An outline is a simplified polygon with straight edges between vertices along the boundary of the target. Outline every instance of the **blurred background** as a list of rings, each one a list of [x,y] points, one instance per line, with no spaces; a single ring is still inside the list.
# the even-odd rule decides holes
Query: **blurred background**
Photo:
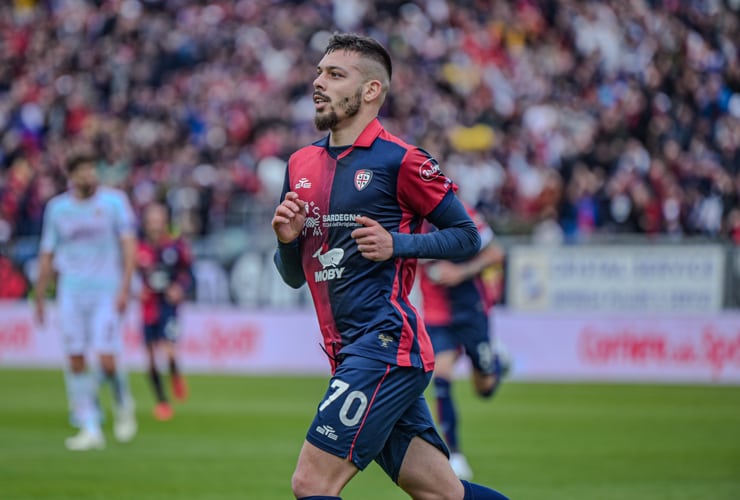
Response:
[[[738,245],[740,241],[740,84],[738,0],[643,0],[594,2],[526,0],[508,2],[424,0],[409,2],[313,1],[13,0],[0,4],[0,244],[5,257],[32,279],[44,203],[65,186],[61,170],[65,158],[80,148],[97,152],[102,182],[126,189],[137,210],[153,199],[163,199],[172,210],[177,230],[193,241],[201,277],[196,300],[256,307],[285,304],[284,291],[254,294],[246,288],[271,288],[271,266],[248,264],[274,245],[267,222],[279,195],[285,162],[293,150],[320,137],[312,125],[311,80],[327,39],[334,30],[363,32],[380,39],[394,56],[393,90],[381,116],[387,129],[431,152],[460,187],[460,195],[484,212],[503,242],[587,246],[594,244],[667,244],[677,249],[692,241],[722,245],[727,279],[722,284],[721,307],[738,307]]]
[[[380,116],[388,130],[430,151],[460,187],[459,194],[485,215],[509,253],[505,268],[491,270],[491,279],[500,282],[500,335],[534,336],[520,350],[539,340],[532,313],[555,314],[568,324],[556,331],[577,341],[571,354],[581,360],[584,329],[596,330],[599,350],[615,344],[617,364],[658,329],[660,343],[677,345],[656,350],[659,364],[702,364],[705,379],[727,378],[738,380],[738,329],[734,324],[740,301],[740,0],[645,0],[586,2],[569,0],[364,2],[360,1],[16,0],[0,4],[0,219],[1,297],[22,299],[32,292],[40,228],[46,200],[66,187],[61,167],[76,150],[95,151],[102,182],[126,190],[137,212],[150,201],[163,200],[172,211],[175,231],[190,240],[195,256],[196,287],[190,311],[218,308],[249,315],[277,309],[309,315],[311,304],[306,288],[297,292],[282,284],[270,260],[275,240],[268,223],[279,196],[288,155],[320,137],[312,124],[311,82],[329,35],[335,31],[357,31],[377,37],[394,55],[393,90]],[[184,330],[198,321],[211,321],[196,333],[208,344],[218,314],[197,313]],[[688,340],[674,340],[686,330],[676,315],[691,314],[696,325]],[[599,322],[615,319],[641,318],[605,332]],[[547,361],[519,352],[521,370]],[[721,336],[721,348],[701,337],[707,327]],[[22,359],[5,349],[5,361]],[[137,328],[131,319],[132,352]]]
[[[740,499],[740,450],[738,385],[740,381],[740,0],[411,0],[407,1],[317,0],[7,0],[0,3],[0,359],[2,439],[0,478],[12,498],[287,498],[292,462],[328,372],[307,290],[294,291],[280,281],[271,260],[275,242],[269,223],[280,193],[286,161],[293,151],[321,137],[313,125],[312,81],[327,40],[334,31],[355,31],[376,37],[391,51],[394,64],[392,90],[380,118],[389,131],[431,152],[459,187],[459,195],[483,212],[508,252],[505,266],[489,270],[500,291],[492,328],[512,356],[512,381],[489,407],[465,399],[467,441],[481,477],[519,498]],[[59,337],[36,327],[29,306],[44,208],[48,199],[66,188],[62,168],[67,157],[81,150],[96,152],[101,182],[126,190],[138,215],[151,200],[164,200],[173,215],[173,231],[186,237],[194,249],[196,290],[183,310],[182,363],[186,373],[297,376],[293,379],[192,378],[193,399],[169,428],[154,433],[142,377],[132,381],[142,401],[142,437],[116,457],[94,463],[88,478],[60,450],[65,424]],[[139,310],[131,306],[126,322],[126,355],[134,370],[144,365]],[[385,478],[356,487],[353,498],[401,498]],[[138,475],[161,469],[172,476],[147,490],[118,471],[139,463]],[[89,493],[66,476],[100,485],[117,476],[116,488]],[[36,478],[39,459],[47,462],[46,492]],[[269,485],[261,494],[239,496],[257,485]],[[608,388],[591,382],[638,384]],[[246,449],[234,435],[249,437]]]

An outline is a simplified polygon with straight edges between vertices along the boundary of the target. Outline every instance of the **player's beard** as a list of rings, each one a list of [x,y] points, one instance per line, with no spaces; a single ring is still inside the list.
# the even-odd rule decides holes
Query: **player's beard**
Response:
[[[343,119],[347,119],[356,115],[360,110],[362,99],[362,89],[358,88],[355,94],[350,97],[346,97],[339,102],[339,107],[344,111],[344,115]],[[332,130],[339,124],[340,119],[336,111],[333,108],[332,110],[324,114],[317,113],[314,119],[314,122],[317,129],[321,131]]]
[[[79,197],[83,199],[91,198],[95,192],[97,187],[95,183],[82,183],[77,186],[77,192]]]

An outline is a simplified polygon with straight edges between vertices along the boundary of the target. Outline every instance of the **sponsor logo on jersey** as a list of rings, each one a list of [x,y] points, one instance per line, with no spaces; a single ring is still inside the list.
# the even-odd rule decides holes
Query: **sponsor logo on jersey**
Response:
[[[338,437],[335,430],[330,426],[325,424],[316,427],[315,430],[318,433],[332,440],[337,441]]]
[[[371,181],[374,173],[370,170],[362,169],[355,172],[354,183],[355,188],[359,191],[361,191],[367,187]]]
[[[303,235],[304,237],[310,228],[313,236],[321,236],[323,233],[321,229],[321,216],[319,208],[315,204],[314,202],[310,202],[306,207],[307,215],[303,230]]]
[[[344,250],[341,248],[333,248],[322,253],[322,248],[319,248],[312,256],[318,259],[322,266],[322,270],[314,272],[315,283],[329,281],[341,278],[345,269],[344,267],[338,267],[344,256]]]
[[[419,173],[422,180],[427,181],[431,181],[442,175],[440,167],[436,159],[432,158],[429,158],[421,164],[419,168]]]
[[[311,181],[304,177],[300,179],[299,179],[297,183],[295,184],[294,189],[297,190],[303,188],[309,188],[313,187]]]

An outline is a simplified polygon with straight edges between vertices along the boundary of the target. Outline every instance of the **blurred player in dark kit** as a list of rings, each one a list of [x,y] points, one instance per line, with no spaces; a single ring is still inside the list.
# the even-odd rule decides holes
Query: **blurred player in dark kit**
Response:
[[[462,479],[472,479],[473,472],[461,450],[458,433],[459,421],[452,393],[454,371],[458,362],[463,355],[469,358],[472,369],[472,381],[477,394],[484,398],[492,398],[509,367],[509,361],[500,344],[491,342],[489,314],[500,293],[500,275],[493,267],[503,265],[504,249],[496,242],[494,232],[483,217],[472,207],[468,207],[468,212],[476,223],[481,239],[481,250],[472,258],[454,262],[446,260],[423,261],[419,271],[419,288],[423,302],[422,314],[435,351],[435,369],[433,378],[438,422],[451,453],[450,462],[455,473]],[[425,231],[436,230],[426,222]]]
[[[188,387],[178,364],[176,344],[179,332],[178,317],[179,307],[191,291],[194,284],[190,247],[184,239],[172,236],[169,231],[169,216],[167,207],[159,203],[152,203],[145,208],[142,217],[142,235],[139,241],[137,255],[137,263],[142,282],[141,300],[144,329],[144,338],[148,359],[148,374],[157,402],[153,415],[159,420],[169,420],[174,413],[166,394],[161,374],[158,367],[159,356],[164,355],[168,367],[173,395],[178,401],[184,401],[188,395]]]

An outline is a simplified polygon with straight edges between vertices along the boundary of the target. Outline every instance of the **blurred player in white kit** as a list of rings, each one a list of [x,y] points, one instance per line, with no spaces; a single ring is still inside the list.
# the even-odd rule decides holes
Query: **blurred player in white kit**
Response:
[[[69,450],[90,450],[105,448],[105,438],[101,428],[102,414],[96,398],[101,381],[110,383],[114,399],[114,436],[121,442],[131,441],[137,432],[134,401],[129,391],[126,374],[119,358],[122,351],[122,316],[127,306],[135,263],[136,233],[134,215],[126,194],[120,190],[99,186],[94,158],[82,155],[70,159],[67,164],[69,190],[50,199],[45,209],[39,255],[39,273],[36,285],[35,302],[37,320],[43,325],[45,314],[45,294],[55,270],[59,273],[56,296],[60,331],[68,365],[67,390],[74,419],[80,428],[79,433],[64,442]],[[97,364],[100,369],[99,375],[91,368]]]

